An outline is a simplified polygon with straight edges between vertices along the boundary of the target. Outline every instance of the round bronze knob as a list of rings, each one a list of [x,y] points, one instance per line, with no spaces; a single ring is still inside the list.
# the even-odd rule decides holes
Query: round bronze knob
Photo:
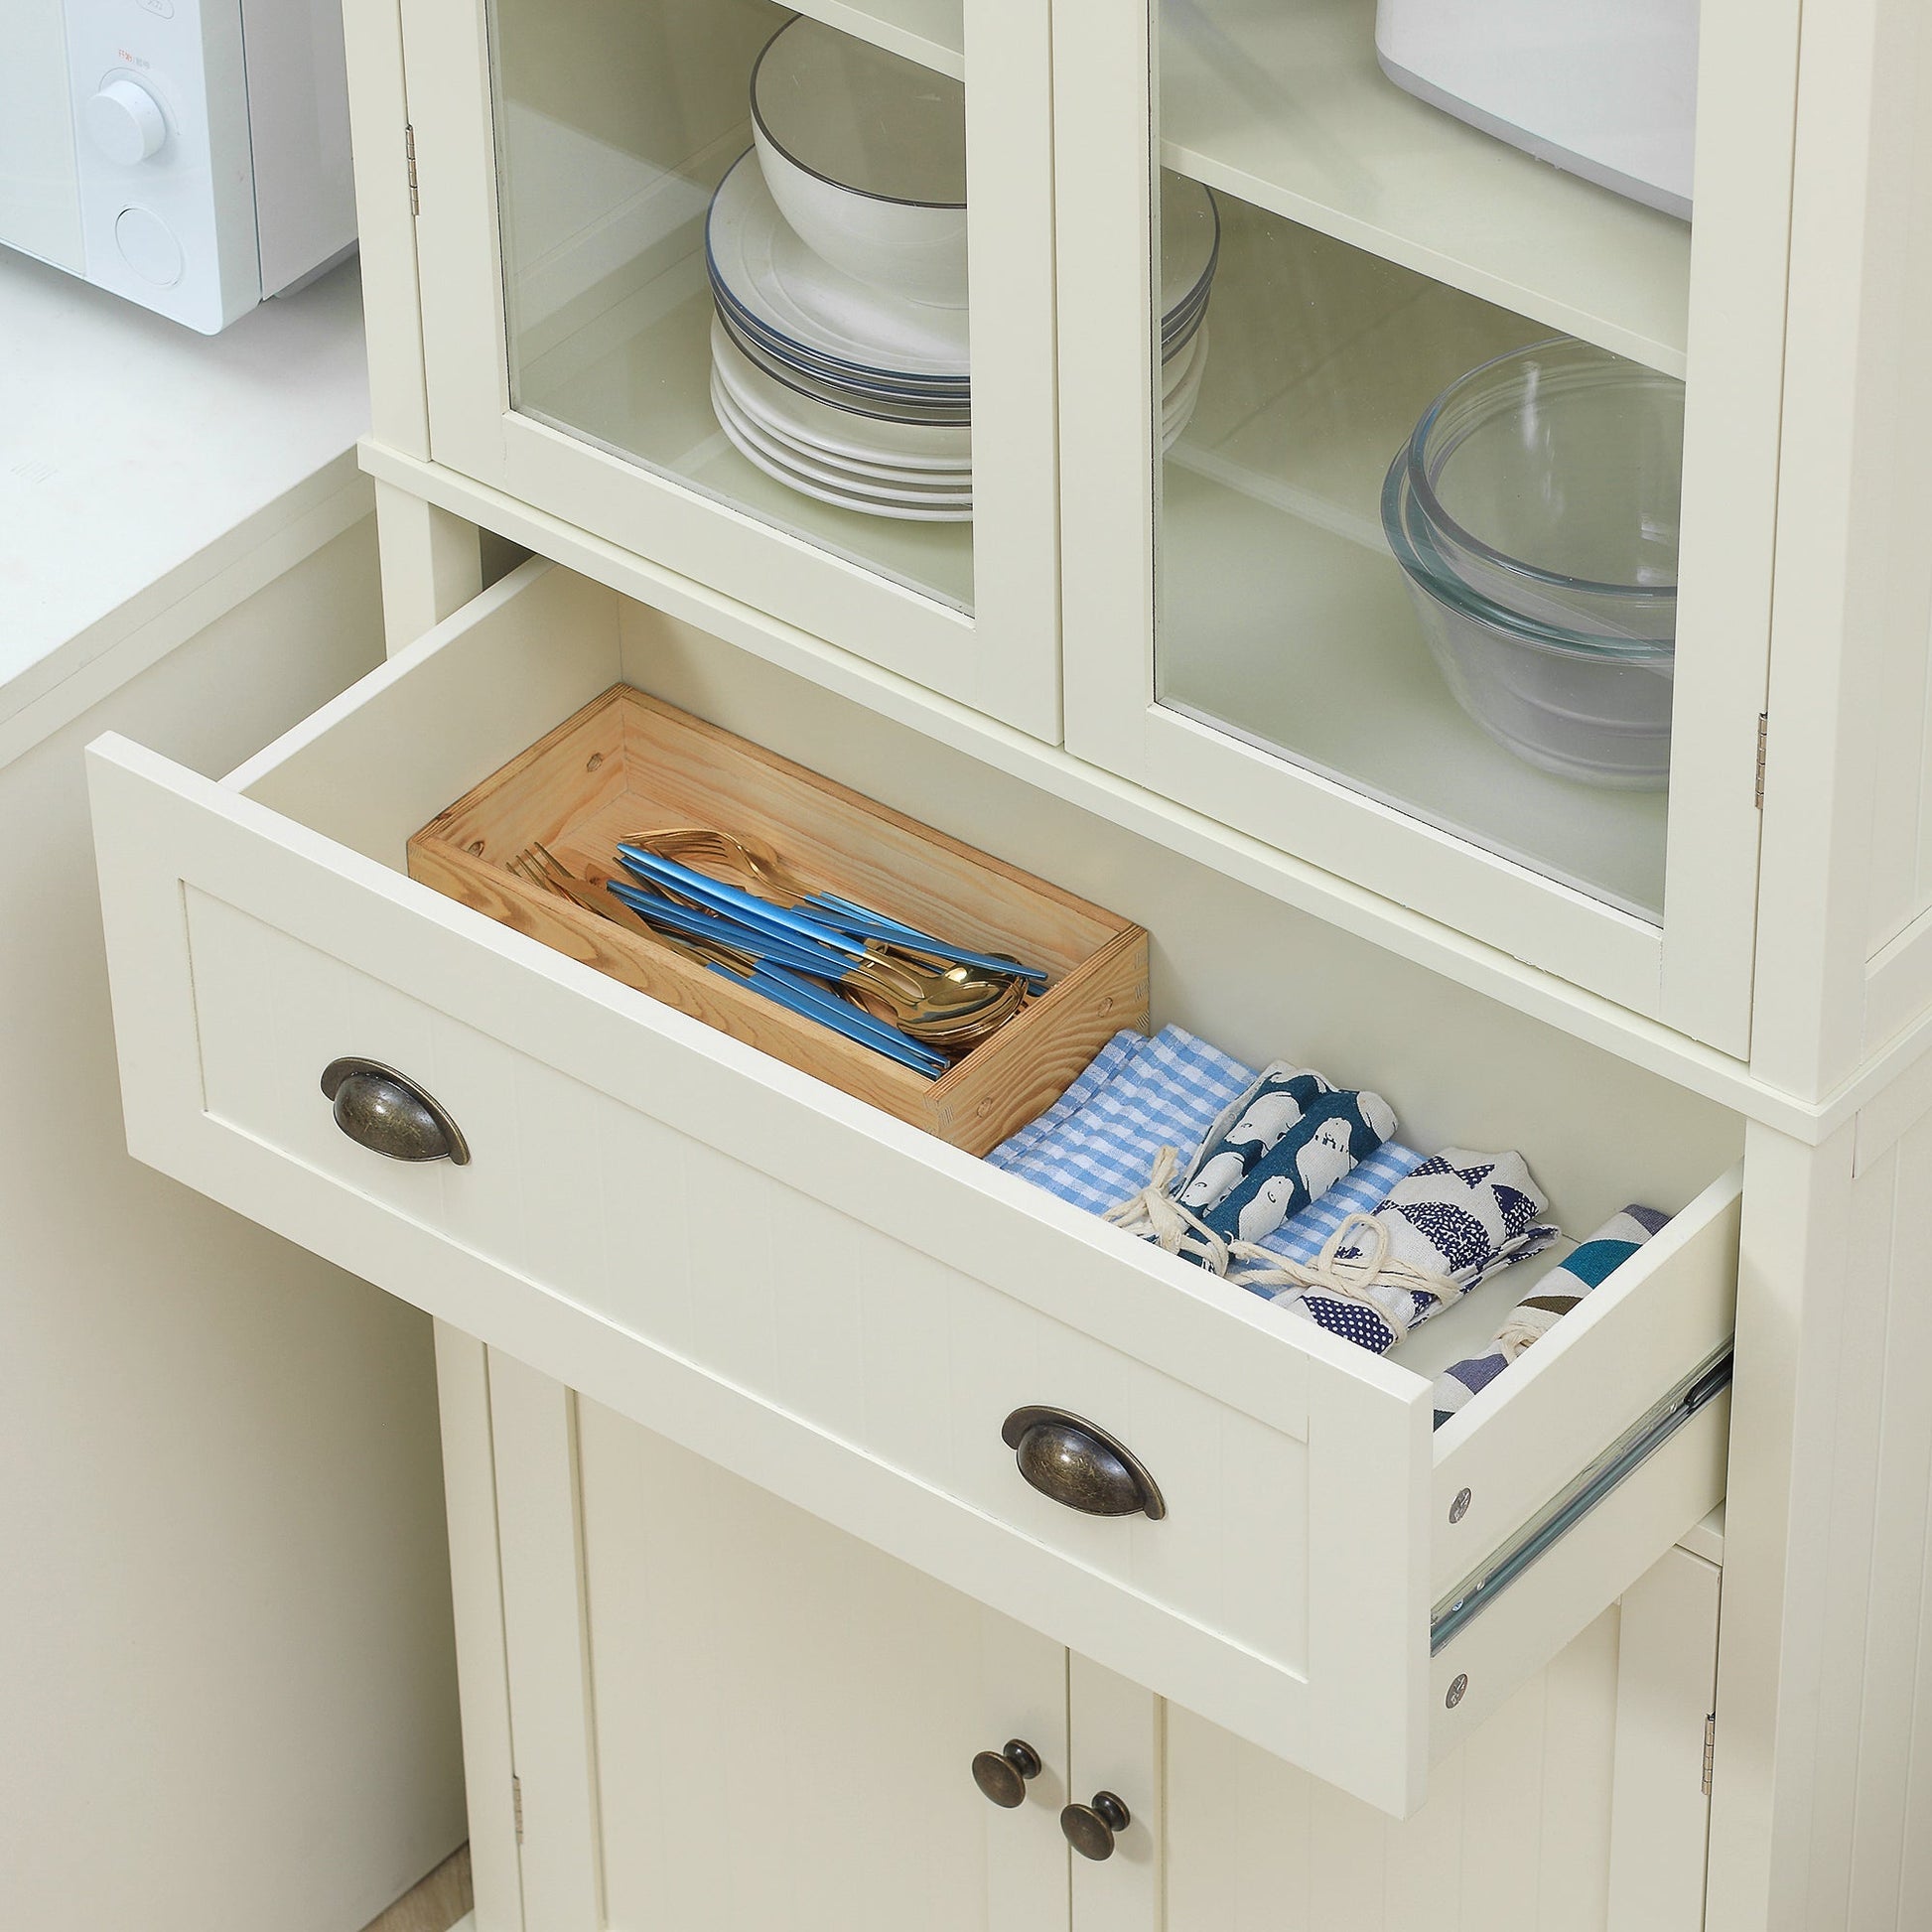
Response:
[[[1089,1805],[1069,1804],[1060,1813],[1061,1830],[1069,1846],[1082,1857],[1097,1862],[1107,1860],[1115,1851],[1116,1837],[1131,1824],[1131,1816],[1124,1802],[1109,1790],[1097,1791]]]
[[[348,1057],[333,1060],[322,1075],[321,1090],[333,1103],[335,1123],[350,1139],[373,1152],[398,1161],[425,1162],[447,1159],[457,1166],[467,1165],[471,1159],[465,1138],[450,1114],[414,1082],[391,1068],[367,1059]]]
[[[1114,1517],[1144,1512],[1153,1521],[1166,1516],[1165,1501],[1150,1471],[1119,1440],[1100,1427],[1070,1413],[1049,1407],[1030,1406],[1013,1411],[1002,1427],[1003,1441],[1015,1450],[1018,1469],[1031,1486],[1064,1506],[1089,1514]]]
[[[1038,1775],[1042,1765],[1037,1754],[1024,1739],[1010,1739],[1000,1751],[983,1750],[973,1758],[971,1768],[975,1784],[988,1800],[1003,1808],[1017,1808],[1025,1801],[1027,1783]]]

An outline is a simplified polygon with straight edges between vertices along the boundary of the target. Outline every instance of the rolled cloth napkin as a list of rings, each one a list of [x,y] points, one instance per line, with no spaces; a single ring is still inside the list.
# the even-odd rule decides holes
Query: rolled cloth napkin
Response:
[[[1491,1154],[1450,1148],[1431,1157],[1395,1185],[1371,1213],[1351,1215],[1334,1231],[1311,1264],[1260,1264],[1232,1277],[1246,1287],[1274,1287],[1273,1300],[1327,1330],[1377,1353],[1386,1353],[1415,1326],[1469,1290],[1497,1268],[1538,1251],[1557,1236],[1558,1230],[1537,1220],[1548,1204],[1522,1157],[1513,1151]]]
[[[1181,1029],[1170,1026],[1151,1039],[1131,1030],[1116,1034],[1053,1105],[986,1156],[988,1163],[1034,1182],[1074,1205],[1098,1215],[1145,1183],[1163,1145],[1192,1149],[1233,1098],[1254,1078],[1252,1069]]]
[[[1177,1200],[1223,1242],[1262,1243],[1286,1221],[1301,1212],[1393,1136],[1397,1123],[1392,1108],[1375,1093],[1339,1090],[1315,1071],[1277,1061],[1262,1071],[1208,1129],[1176,1191]]]
[[[986,1156],[988,1163],[1020,1176],[1092,1213],[1105,1214],[1148,1190],[1167,1149],[1169,1186],[1178,1166],[1218,1128],[1217,1140],[1240,1118],[1237,1104],[1261,1077],[1256,1071],[1181,1029],[1170,1027],[1151,1039],[1128,1030],[1115,1035],[1054,1105]],[[1263,1243],[1269,1260],[1311,1262],[1347,1213],[1374,1207],[1423,1158],[1391,1140],[1320,1197],[1277,1228]],[[1151,1225],[1133,1231],[1153,1236]]]
[[[1520,1302],[1482,1354],[1454,1363],[1438,1378],[1434,1392],[1435,1428],[1440,1428],[1464,1405],[1666,1224],[1669,1217],[1641,1204],[1626,1205],[1540,1281],[1535,1293]]]

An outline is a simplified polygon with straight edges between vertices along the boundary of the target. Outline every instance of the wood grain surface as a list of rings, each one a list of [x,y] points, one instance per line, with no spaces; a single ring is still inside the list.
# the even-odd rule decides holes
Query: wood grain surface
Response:
[[[603,694],[433,820],[408,843],[410,876],[529,936],[975,1154],[983,1154],[1053,1101],[1116,1030],[1148,1025],[1147,935],[1141,927],[774,755],[623,685]],[[767,843],[812,884],[980,950],[1006,952],[1049,971],[1049,990],[937,1080],[928,1080],[771,1002],[506,870],[509,861],[538,841],[581,875],[609,873],[621,838],[694,822]]]
[[[466,1844],[364,1928],[364,1932],[449,1932],[473,1907],[470,1850]]]

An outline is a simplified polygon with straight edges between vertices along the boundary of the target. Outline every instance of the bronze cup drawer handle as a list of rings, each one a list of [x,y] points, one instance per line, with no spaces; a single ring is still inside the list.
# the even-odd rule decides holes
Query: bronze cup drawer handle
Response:
[[[1018,1467],[1025,1480],[1042,1494],[1068,1508],[1099,1516],[1121,1516],[1141,1513],[1158,1522],[1168,1513],[1160,1489],[1148,1469],[1125,1446],[1105,1430],[1071,1413],[1049,1407],[1030,1406],[1015,1410],[1003,1423],[1002,1439],[1016,1453]]]
[[[321,1090],[332,1101],[336,1125],[353,1142],[387,1158],[407,1162],[427,1162],[446,1159],[458,1167],[469,1164],[471,1157],[465,1138],[448,1111],[406,1076],[375,1061],[346,1056],[331,1062],[322,1075]]]

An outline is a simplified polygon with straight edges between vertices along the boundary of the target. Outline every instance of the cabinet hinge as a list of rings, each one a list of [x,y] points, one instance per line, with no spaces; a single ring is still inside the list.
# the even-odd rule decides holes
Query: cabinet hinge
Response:
[[[523,1807],[521,1793],[520,1776],[513,1774],[511,1780],[511,1791],[515,1841],[520,1848],[524,1840]]]
[[[1708,1798],[1712,1793],[1717,1720],[1715,1713],[1708,1716],[1705,1727],[1702,1775],[1702,1794]]]
[[[420,213],[420,203],[413,125],[405,124],[405,150],[410,207],[412,217]]]
[[[1760,713],[1757,724],[1757,735],[1754,802],[1757,808],[1761,809],[1764,797],[1768,713]]]

